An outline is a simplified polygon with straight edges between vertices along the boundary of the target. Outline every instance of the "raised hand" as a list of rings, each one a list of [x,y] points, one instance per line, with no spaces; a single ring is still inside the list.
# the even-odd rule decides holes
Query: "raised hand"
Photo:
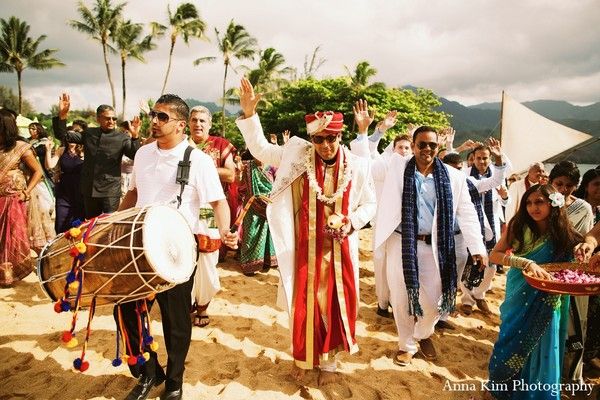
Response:
[[[382,132],[385,132],[396,124],[397,120],[396,115],[397,117],[397,111],[393,110],[389,112],[388,112],[385,118],[377,124],[377,129]]]
[[[412,139],[415,130],[418,128],[418,125],[417,125],[410,123],[408,125],[407,123],[406,134],[409,135]]]
[[[354,116],[358,129],[358,134],[367,133],[369,125],[373,122],[374,118],[373,111],[369,112],[367,102],[366,100],[360,99],[355,104],[353,107]]]
[[[290,136],[290,131],[288,130],[284,130],[282,134],[283,142],[285,145],[288,141]]]
[[[245,118],[248,118],[252,116],[256,113],[256,107],[262,96],[262,94],[255,94],[254,89],[252,85],[248,79],[244,77],[241,79],[241,83],[239,92],[240,100],[240,106],[242,109]]]
[[[132,138],[134,139],[139,137],[139,133],[141,128],[141,121],[140,117],[136,115],[132,119],[129,124],[129,134],[130,132]]]
[[[487,144],[490,150],[491,155],[494,157],[500,157],[501,155],[501,145],[500,141],[494,138],[490,137],[488,140]]]
[[[270,136],[270,142],[273,144],[277,145],[278,143],[277,138],[277,134],[273,133],[271,133]]]
[[[62,119],[67,119],[67,115],[69,111],[70,107],[70,96],[66,93],[62,93],[62,94],[59,98],[58,111],[59,109],[59,118]]]

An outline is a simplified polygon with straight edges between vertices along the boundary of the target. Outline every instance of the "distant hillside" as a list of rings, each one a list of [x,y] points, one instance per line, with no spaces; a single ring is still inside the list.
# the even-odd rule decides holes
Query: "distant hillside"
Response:
[[[205,107],[209,109],[209,111],[213,114],[221,111],[221,105],[217,104],[213,102],[205,102],[189,98],[191,99],[185,99],[185,103],[186,102],[190,108],[200,105]],[[225,115],[229,116],[237,114],[240,108],[236,106],[226,105],[225,108]]]
[[[456,102],[440,97],[442,104],[437,110],[450,114],[452,123],[457,132],[456,143],[460,143],[468,138],[478,140],[482,140],[488,137],[494,132],[494,137],[499,137],[500,103],[483,103],[468,107]],[[577,130],[588,133],[596,137],[600,137],[600,102],[587,106],[576,106],[564,101],[543,100],[522,103],[527,107],[540,114],[554,121]],[[567,157],[574,162],[596,164],[600,163],[600,141],[572,153]]]

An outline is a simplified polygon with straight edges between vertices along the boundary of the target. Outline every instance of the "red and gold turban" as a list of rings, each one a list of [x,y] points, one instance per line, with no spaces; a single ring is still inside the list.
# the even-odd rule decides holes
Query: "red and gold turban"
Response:
[[[326,112],[319,112],[312,114],[308,114],[305,116],[305,120],[307,127],[307,132],[309,136],[311,136],[316,133],[324,131],[329,134],[339,134],[343,128],[343,113],[328,111]]]

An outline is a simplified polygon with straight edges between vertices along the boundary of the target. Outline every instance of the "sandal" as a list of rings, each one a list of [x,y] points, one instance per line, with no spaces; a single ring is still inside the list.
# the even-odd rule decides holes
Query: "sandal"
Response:
[[[210,322],[209,316],[207,315],[203,315],[195,314],[193,318],[193,325],[197,327],[206,327]]]

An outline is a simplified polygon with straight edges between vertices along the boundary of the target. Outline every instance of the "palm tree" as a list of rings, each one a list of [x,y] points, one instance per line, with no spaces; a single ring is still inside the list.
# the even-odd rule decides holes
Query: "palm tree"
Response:
[[[219,51],[221,52],[225,68],[222,90],[222,133],[224,137],[225,120],[226,88],[226,82],[228,70],[232,59],[253,59],[256,52],[257,41],[251,36],[242,25],[236,24],[231,20],[224,35],[221,37],[219,31],[215,28]],[[203,62],[215,60],[215,57],[205,57],[194,60],[194,66]]]
[[[370,78],[371,78],[377,74],[377,70],[371,66],[368,61],[360,61],[356,66],[352,73],[347,66],[344,66],[351,81],[351,84],[354,88],[359,89],[370,87],[369,82]],[[379,85],[377,83],[373,85]]]
[[[200,17],[199,13],[194,4],[190,3],[182,3],[177,7],[176,11],[173,15],[169,6],[167,7],[169,23],[171,30],[170,39],[171,43],[167,69],[163,86],[161,90],[161,95],[164,94],[166,87],[171,67],[172,57],[176,40],[180,35],[183,39],[184,43],[188,44],[191,38],[206,39],[204,35],[205,34],[206,24]],[[166,32],[167,27],[154,22],[152,23],[153,31],[159,36]]]
[[[303,79],[308,79],[313,77],[317,71],[326,61],[326,59],[322,58],[317,59],[318,52],[320,51],[320,46],[317,46],[314,50],[312,54],[310,63],[308,59],[308,55],[305,55],[304,66],[304,72],[302,76]]]
[[[129,20],[126,21],[122,20],[117,25],[115,30],[111,35],[120,55],[121,62],[122,82],[122,119],[125,115],[126,99],[126,80],[125,76],[126,66],[126,62],[128,58],[133,58],[145,63],[146,62],[143,56],[145,52],[152,50],[156,48],[156,44],[152,42],[153,34],[148,35],[142,38],[141,37],[143,30],[143,24],[133,23]]]
[[[29,36],[30,25],[13,16],[8,20],[0,19],[1,36],[0,39],[0,72],[16,72],[18,83],[18,112],[21,113],[23,101],[22,90],[22,73],[27,68],[39,70],[44,70],[59,66],[64,66],[64,64],[52,56],[58,49],[45,49],[38,52],[38,48],[40,44],[46,37],[46,35],[41,35],[35,40]]]
[[[117,24],[121,17],[125,3],[120,3],[115,5],[111,4],[111,0],[97,0],[92,11],[81,1],[79,2],[78,11],[83,21],[78,21],[72,20],[69,22],[70,26],[83,33],[88,34],[91,38],[100,42],[102,46],[104,61],[111,92],[113,109],[116,104],[114,84],[113,83],[108,58],[108,52],[113,50],[108,43],[111,32],[115,30]]]
[[[266,94],[277,89],[286,81],[282,76],[292,72],[292,68],[288,66],[284,67],[285,61],[284,56],[273,48],[267,48],[267,49],[259,53],[260,58],[257,69],[249,71],[248,78],[254,87],[258,87],[260,92]]]

